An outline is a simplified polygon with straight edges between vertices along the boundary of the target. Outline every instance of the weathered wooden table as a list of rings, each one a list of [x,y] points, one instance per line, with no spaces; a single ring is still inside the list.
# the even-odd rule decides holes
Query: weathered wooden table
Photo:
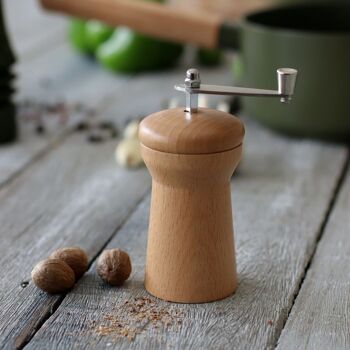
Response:
[[[74,132],[69,125],[38,136],[23,122],[20,141],[13,145],[0,148],[0,261],[1,265],[0,314],[0,348],[57,349],[128,348],[139,349],[173,348],[184,349],[350,349],[350,276],[349,269],[350,243],[350,175],[348,171],[349,151],[345,146],[285,138],[266,130],[247,119],[244,159],[237,174],[232,180],[239,286],[235,295],[219,302],[196,305],[171,304],[149,297],[143,287],[143,275],[149,206],[150,178],[145,168],[129,171],[116,166],[113,155],[117,140],[96,144],[86,142],[86,134]],[[122,126],[126,119],[141,116],[160,109],[162,102],[174,95],[172,84],[183,79],[185,64],[169,72],[131,76],[114,76],[105,72],[94,63],[81,58],[68,47],[65,40],[65,19],[42,13],[34,1],[6,0],[8,24],[19,61],[16,70],[19,74],[17,100],[59,98],[97,108],[100,114]],[[35,288],[29,277],[33,265],[58,247],[78,245],[89,253],[91,268],[68,295],[49,296]],[[120,289],[110,288],[100,282],[94,271],[94,260],[105,247],[119,247],[129,252],[133,263],[133,272],[129,281]],[[230,84],[227,65],[218,69],[201,71],[207,81]],[[140,315],[133,310],[133,303],[147,303]],[[43,81],[51,81],[50,89],[42,88]]]

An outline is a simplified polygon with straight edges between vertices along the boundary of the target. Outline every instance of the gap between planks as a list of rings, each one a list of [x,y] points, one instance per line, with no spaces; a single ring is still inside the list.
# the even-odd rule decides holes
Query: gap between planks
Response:
[[[2,237],[1,260],[4,267],[2,275],[3,288],[0,295],[2,307],[1,338],[2,348],[21,347],[20,343],[31,337],[47,315],[56,307],[60,297],[48,297],[38,294],[32,284],[20,291],[19,283],[30,276],[30,267],[57,247],[67,245],[79,245],[86,249],[90,256],[95,256],[100,249],[134,208],[149,189],[149,177],[144,168],[130,172],[117,168],[111,155],[113,151],[113,142],[98,146],[92,145],[81,151],[84,140],[81,135],[76,135],[57,149],[51,156],[44,159],[42,163],[31,168],[30,172],[19,177],[0,194],[1,198]],[[44,179],[50,179],[50,186],[41,187]],[[71,155],[70,160],[63,157],[67,152]],[[20,268],[17,260],[21,260],[24,266]],[[58,171],[58,175],[54,175],[53,170]],[[102,218],[104,224],[101,228]],[[13,278],[7,278],[10,274]]]
[[[316,238],[315,245],[305,268],[304,274],[295,293],[293,300],[282,328],[280,332],[280,335],[276,342],[275,348],[277,349],[282,333],[284,330],[295,305],[296,300],[299,295],[304,283],[308,276],[308,272],[312,265],[320,242],[325,232],[329,220],[337,202],[340,193],[344,185],[348,171],[350,162],[350,149],[348,149],[348,153],[347,157],[344,162],[343,167],[336,185],[333,195],[330,200],[328,208],[323,221],[320,228],[318,236]]]
[[[37,318],[37,322],[35,322],[31,328],[30,327],[31,332],[24,332],[20,334],[16,337],[15,344],[15,349],[21,350],[27,345],[37,332],[42,326],[55,312],[62,302],[66,296],[66,294],[58,296],[46,311],[41,316]],[[121,229],[141,203],[149,193],[148,190],[136,203],[135,208],[131,210],[127,216],[121,222],[116,228],[109,238],[107,239],[105,243],[100,249],[92,258],[89,262],[87,271],[89,270],[95,262],[98,257],[105,248],[106,248],[117,233],[119,229]]]
[[[305,279],[286,324],[277,343],[277,349],[312,349],[316,350],[341,349],[348,350],[350,345],[349,320],[349,268],[349,254],[350,250],[349,237],[350,222],[349,218],[350,198],[350,166],[348,165],[344,183],[336,200],[331,214],[312,260]]]

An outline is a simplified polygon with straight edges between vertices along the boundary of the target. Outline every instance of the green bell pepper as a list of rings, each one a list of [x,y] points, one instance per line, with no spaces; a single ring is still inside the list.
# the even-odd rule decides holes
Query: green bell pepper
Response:
[[[90,50],[94,51],[95,52],[101,44],[111,37],[115,29],[109,26],[108,26],[101,22],[94,20],[90,20],[86,22],[85,31],[85,37],[86,43]]]
[[[183,49],[182,45],[170,43],[160,40],[151,38],[137,33],[125,27],[119,27],[107,41],[100,45],[96,52],[96,56],[101,65],[110,70],[121,72],[136,72],[166,68],[174,65],[181,54]]]
[[[87,21],[79,19],[72,19],[69,24],[68,31],[68,37],[71,44],[74,48],[83,53],[94,54],[95,50],[106,40],[114,33],[114,29],[98,21],[92,20]]]
[[[83,53],[96,55],[95,56],[102,66],[109,70],[129,73],[166,68],[174,65],[181,54],[183,50],[183,46],[178,44],[171,43],[139,34],[125,27],[112,28],[100,22],[91,20],[87,21],[79,19],[73,19],[70,23],[68,33],[69,40],[74,48]],[[163,2],[163,0],[146,0],[156,2]]]
[[[86,28],[86,21],[84,20],[76,19],[72,19],[69,24],[68,29],[68,37],[69,41],[72,46],[72,47],[81,52],[86,53],[93,53],[93,52],[89,47],[86,40],[85,30]]]

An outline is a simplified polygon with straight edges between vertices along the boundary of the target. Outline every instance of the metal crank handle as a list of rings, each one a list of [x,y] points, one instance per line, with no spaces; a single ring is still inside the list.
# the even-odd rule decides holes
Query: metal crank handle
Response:
[[[212,85],[201,84],[200,75],[199,70],[192,68],[186,71],[186,75],[185,84],[175,85],[175,89],[182,92],[185,92],[186,96],[186,110],[189,112],[196,112],[198,108],[198,94],[227,95],[231,95],[263,97],[279,97],[282,103],[287,103],[291,100],[294,93],[295,86],[297,75],[297,70],[292,68],[281,68],[277,69],[278,86],[278,90],[272,90],[249,88],[228,86]]]

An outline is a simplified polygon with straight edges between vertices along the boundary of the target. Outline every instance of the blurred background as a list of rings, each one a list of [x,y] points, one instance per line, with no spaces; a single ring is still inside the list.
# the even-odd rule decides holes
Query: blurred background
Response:
[[[200,68],[204,82],[272,89],[277,88],[276,69],[280,67],[293,67],[299,71],[295,100],[287,107],[274,100],[254,98],[232,99],[213,97],[200,99],[200,105],[219,109],[252,118],[269,128],[286,135],[342,142],[349,140],[350,122],[348,115],[348,82],[350,78],[350,7],[347,1],[307,0],[223,0],[219,1],[201,0],[172,0],[168,2],[160,0],[106,0],[98,6],[92,1],[41,0],[35,1],[4,0],[2,4],[1,79],[2,93],[1,97],[0,140],[3,144],[17,140],[31,132],[41,135],[58,131],[73,126],[79,130],[88,130],[87,137],[91,142],[100,142],[107,138],[112,138],[131,121],[137,121],[145,115],[159,109],[183,105],[184,97],[173,91],[173,85],[183,81],[186,69],[192,66]],[[110,100],[121,99],[120,110],[109,110]],[[131,78],[136,82],[126,92],[122,85]]]

